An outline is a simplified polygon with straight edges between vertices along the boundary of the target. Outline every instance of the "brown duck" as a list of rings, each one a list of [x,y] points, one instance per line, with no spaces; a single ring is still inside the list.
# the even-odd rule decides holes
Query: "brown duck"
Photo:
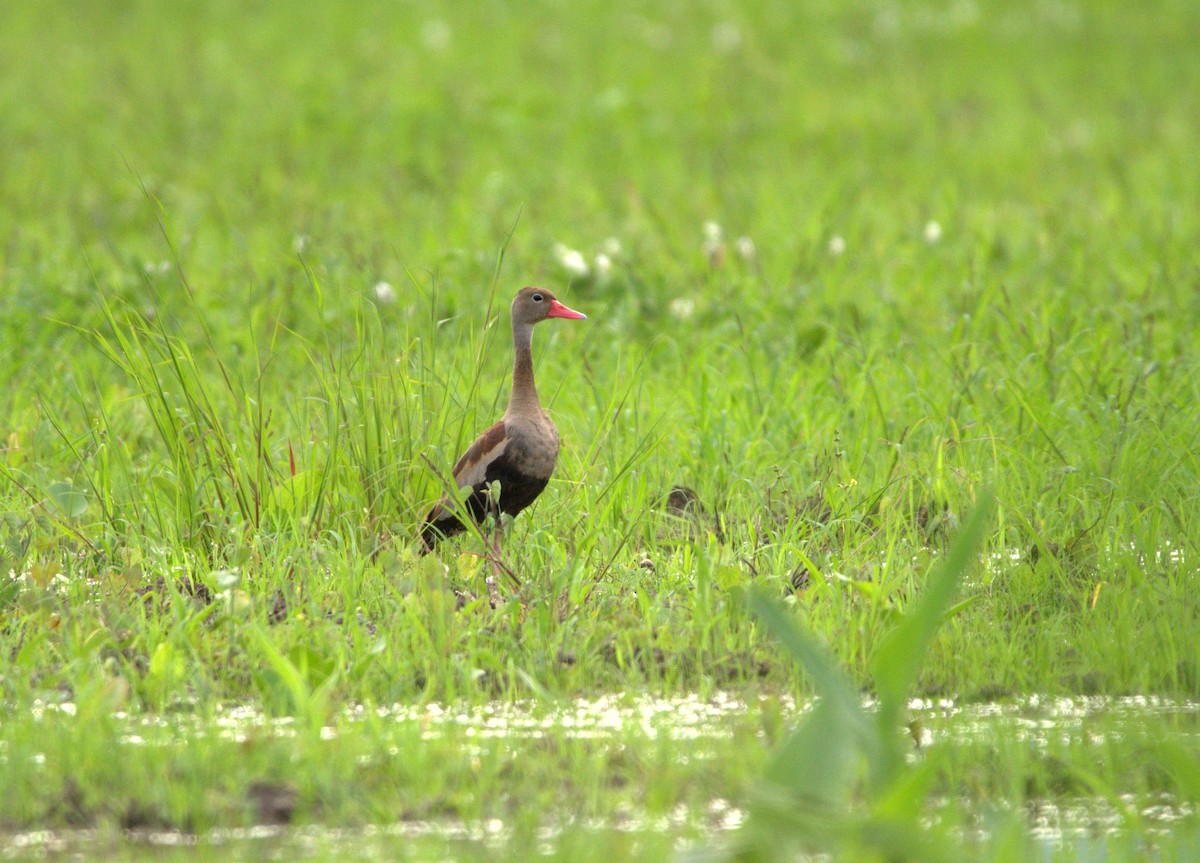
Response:
[[[472,491],[456,514],[447,497],[443,497],[427,515],[421,530],[422,553],[430,551],[439,540],[466,530],[459,516],[463,509],[480,524],[488,513],[503,513],[514,517],[533,502],[545,488],[555,467],[560,443],[556,427],[540,403],[535,385],[531,345],[534,325],[548,318],[585,319],[585,315],[566,307],[549,290],[527,286],[518,292],[511,305],[512,335],[515,349],[512,390],[505,416],[477,438],[453,467],[452,476],[459,489],[471,487]],[[499,501],[490,500],[489,485],[499,481]],[[498,551],[501,526],[497,517],[494,547]]]

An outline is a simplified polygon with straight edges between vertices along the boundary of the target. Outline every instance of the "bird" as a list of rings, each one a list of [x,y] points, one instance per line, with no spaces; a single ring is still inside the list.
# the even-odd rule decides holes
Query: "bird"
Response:
[[[467,529],[461,517],[468,514],[477,523],[482,523],[489,513],[495,516],[492,564],[498,572],[501,529],[500,514],[514,517],[533,503],[546,487],[555,467],[560,446],[559,432],[539,401],[533,373],[532,336],[534,325],[550,318],[585,320],[587,315],[567,307],[548,289],[527,286],[516,293],[510,309],[514,353],[511,396],[504,417],[477,437],[452,468],[452,478],[458,489],[471,488],[463,503],[455,505],[449,495],[443,496],[428,513],[421,527],[421,554],[432,552],[439,541]],[[498,501],[492,498],[498,482]]]

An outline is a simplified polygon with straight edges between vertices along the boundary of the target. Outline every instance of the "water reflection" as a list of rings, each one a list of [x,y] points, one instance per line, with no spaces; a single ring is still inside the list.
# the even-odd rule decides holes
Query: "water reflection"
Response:
[[[765,736],[764,706],[788,723],[799,721],[811,705],[778,694],[750,697],[719,692],[709,697],[652,698],[618,694],[559,702],[490,703],[478,705],[400,704],[381,707],[354,705],[319,732],[323,740],[334,740],[365,722],[429,740],[443,739],[481,746],[486,739],[598,739],[635,747],[639,741],[692,741],[680,757],[706,757],[704,742]],[[1174,716],[1172,736],[1186,741],[1200,739],[1200,702],[1147,696],[1111,697],[1066,697],[1035,695],[1001,702],[967,703],[951,699],[918,699],[910,702],[913,735],[919,752],[937,745],[994,745],[997,740],[1015,741],[1043,752],[1057,746],[1096,747],[1098,759],[1106,754],[1103,747],[1128,735],[1141,734],[1151,721]],[[267,842],[284,844],[299,856],[342,847],[362,852],[362,842],[377,843],[384,858],[388,843],[422,841],[477,843],[501,849],[513,840],[513,826],[496,819],[409,821],[350,829],[311,827],[262,827],[214,830],[201,837],[168,831],[125,834],[125,838],[150,847],[204,845],[230,848]],[[1082,837],[1110,835],[1127,828],[1131,816],[1168,832],[1180,820],[1197,817],[1195,807],[1167,794],[1032,799],[1023,810],[1030,832],[1042,842],[1060,847]],[[701,806],[678,806],[664,816],[624,810],[603,819],[577,819],[563,813],[549,813],[536,839],[550,849],[570,833],[616,831],[667,837],[683,835],[713,836],[737,828],[746,817],[737,804],[718,796]],[[266,736],[293,737],[299,730],[291,717],[273,717],[247,707],[231,707],[206,717],[189,714],[115,716],[123,726],[122,742],[129,746],[180,746],[199,736],[212,735],[235,742]],[[38,831],[0,836],[0,860],[80,850],[96,842],[113,841],[86,831]],[[74,715],[71,704],[40,704],[34,715],[49,721],[55,714]],[[0,748],[0,767],[9,755]],[[388,758],[386,742],[378,756]]]

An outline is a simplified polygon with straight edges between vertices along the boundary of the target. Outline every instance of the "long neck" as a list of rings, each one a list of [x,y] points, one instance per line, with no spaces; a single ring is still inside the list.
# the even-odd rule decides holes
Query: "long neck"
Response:
[[[506,417],[523,416],[540,417],[541,408],[534,380],[532,352],[531,348],[533,325],[514,321],[512,327],[513,331],[514,351],[513,385]]]

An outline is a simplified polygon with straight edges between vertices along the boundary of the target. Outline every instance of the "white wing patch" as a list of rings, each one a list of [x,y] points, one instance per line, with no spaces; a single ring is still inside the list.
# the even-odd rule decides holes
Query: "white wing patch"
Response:
[[[509,441],[507,434],[497,446],[493,447],[478,458],[462,466],[462,470],[456,477],[458,487],[474,486],[485,481],[488,467],[505,452]]]

